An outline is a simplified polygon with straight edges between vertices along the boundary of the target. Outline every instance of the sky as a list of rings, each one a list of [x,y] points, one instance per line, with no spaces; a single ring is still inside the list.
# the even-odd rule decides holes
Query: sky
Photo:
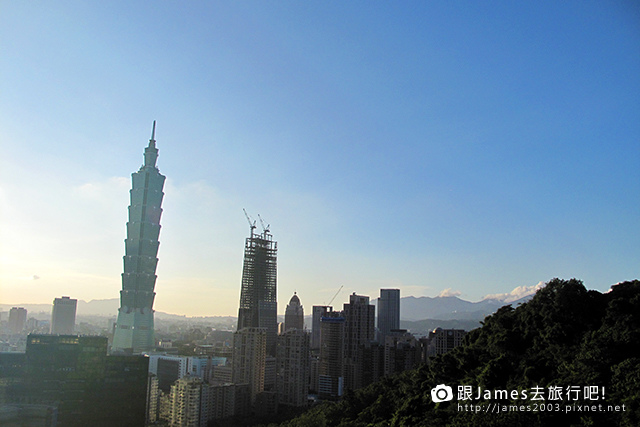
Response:
[[[614,283],[639,278],[640,253],[640,6],[635,1],[445,1],[360,2],[312,1],[173,2],[169,1],[0,1],[0,303],[48,303],[63,295],[84,300],[119,298],[131,174],[139,169],[156,119],[157,165],[166,178],[154,309],[189,316],[238,315],[244,241],[250,230],[242,209],[268,223],[278,246],[278,312],[296,291],[308,315],[312,305],[345,303],[352,292],[377,298],[380,288],[399,288],[402,296],[456,295],[471,302],[496,294],[525,291],[555,277],[583,279],[586,288],[607,291]]]

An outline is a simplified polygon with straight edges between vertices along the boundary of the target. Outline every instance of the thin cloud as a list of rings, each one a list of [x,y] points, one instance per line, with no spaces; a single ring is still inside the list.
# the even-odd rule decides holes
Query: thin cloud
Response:
[[[115,200],[126,198],[128,194],[127,190],[130,186],[130,179],[123,177],[112,177],[104,181],[90,182],[81,185],[74,188],[75,192],[84,198],[105,203],[106,204],[112,204],[113,200]]]
[[[442,297],[456,297],[461,295],[463,293],[460,291],[454,290],[451,288],[447,288],[440,292],[441,293],[437,296]]]
[[[494,299],[503,301],[507,303],[515,301],[530,295],[534,294],[545,285],[541,280],[537,285],[529,286],[521,286],[517,287],[508,293],[504,293],[492,294],[487,295],[482,299]]]

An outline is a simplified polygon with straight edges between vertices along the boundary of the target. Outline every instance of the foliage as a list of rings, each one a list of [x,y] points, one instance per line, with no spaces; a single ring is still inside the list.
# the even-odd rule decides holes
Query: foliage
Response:
[[[528,302],[517,307],[505,306],[486,318],[482,327],[471,331],[465,338],[464,345],[415,370],[385,379],[362,390],[348,394],[341,402],[321,405],[282,425],[318,427],[333,426],[467,426],[621,425],[628,426],[640,425],[640,355],[637,351],[637,344],[640,340],[640,280],[615,285],[607,294],[586,290],[581,281],[553,279]],[[475,396],[479,386],[481,390],[531,391],[532,387],[542,387],[546,400],[549,386],[563,387],[563,401],[532,402],[530,394],[526,399],[484,399],[468,401],[457,400],[457,385],[471,385]],[[604,400],[567,400],[566,389],[571,386],[593,386],[604,387]],[[500,405],[529,405],[532,409],[497,413],[473,412],[463,409],[465,404],[483,405],[482,409],[493,403]],[[433,403],[430,390],[438,384],[453,386],[454,401]],[[566,405],[624,406],[625,411],[585,412],[574,409],[565,414]],[[534,411],[536,403],[559,403],[559,411]]]

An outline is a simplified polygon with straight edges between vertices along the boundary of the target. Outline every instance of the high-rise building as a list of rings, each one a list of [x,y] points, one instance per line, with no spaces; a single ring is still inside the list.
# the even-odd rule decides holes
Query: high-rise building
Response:
[[[2,402],[18,409],[40,408],[55,416],[57,423],[47,424],[31,422],[27,425],[88,426],[141,426],[145,423],[148,358],[142,356],[124,355],[107,355],[107,337],[67,335],[46,335],[30,334],[28,338],[22,360],[13,360],[12,372],[3,371],[3,375],[11,376],[11,382],[0,381],[0,396],[5,396]],[[7,425],[25,425],[26,420],[22,419],[15,423],[3,418]],[[5,353],[0,353],[0,366],[4,357]],[[8,394],[2,389],[6,386],[10,387]]]
[[[239,385],[228,382],[226,383],[204,384],[202,388],[200,416],[200,426],[206,426],[209,421],[218,419],[227,418],[237,415],[246,416],[250,410],[250,400],[249,385],[245,384]]]
[[[446,353],[459,346],[462,345],[466,331],[461,329],[443,329],[439,327],[429,333],[429,335],[421,340],[423,344],[423,361],[429,363],[431,357]]]
[[[158,376],[149,372],[148,377],[147,389],[146,402],[146,421],[145,425],[153,424],[157,422],[159,418],[159,411],[160,391],[158,387]]]
[[[254,234],[255,226],[251,226],[251,236],[245,240],[244,260],[237,328],[238,332],[244,328],[264,328],[266,332],[266,354],[275,357],[276,351],[277,327],[277,297],[276,293],[277,273],[276,257],[277,253],[277,242],[273,241],[272,237],[267,227],[262,234]]]
[[[336,399],[343,395],[344,385],[345,327],[345,319],[341,312],[328,312],[321,319],[321,342],[318,381],[317,389],[320,398],[325,399]]]
[[[156,165],[158,150],[155,145],[155,121],[154,121],[152,135],[144,154],[144,162],[139,171],[132,174],[132,188],[130,192],[129,220],[127,224],[127,237],[125,241],[124,271],[122,275],[122,290],[120,294],[120,304],[112,347],[113,351],[120,351],[137,353],[151,350],[155,348],[154,333],[154,319],[153,304],[155,296],[154,290],[156,281],[157,254],[159,245],[160,222],[165,176],[161,175]]]
[[[374,341],[361,347],[359,351],[359,366],[361,369],[361,384],[363,388],[379,380],[384,377],[384,353],[385,347],[378,342]]]
[[[365,344],[375,339],[375,306],[369,304],[369,296],[358,295],[354,292],[350,297],[350,302],[344,305],[344,313],[346,325],[345,338],[345,357],[350,358],[354,358],[360,345]]]
[[[251,403],[254,404],[258,394],[264,392],[266,356],[266,340],[267,336],[265,328],[250,328],[246,327],[234,333],[233,368],[233,383],[238,384],[250,384]]]
[[[29,317],[27,320],[26,325],[26,330],[30,332],[33,332],[37,330],[41,324],[42,323],[47,322],[45,321],[41,321],[33,317]]]
[[[285,405],[298,407],[307,405],[307,400],[310,372],[309,335],[306,331],[296,328],[292,328],[278,336],[277,361],[277,383],[278,403]]]
[[[384,343],[385,337],[390,334],[392,330],[400,329],[400,289],[380,289],[380,297],[378,301],[378,320],[377,322],[379,334],[379,342]]]
[[[201,423],[200,413],[203,384],[202,378],[186,376],[176,381],[171,387],[170,398],[170,406],[169,421],[171,426],[200,427]]]
[[[315,355],[313,351],[310,358],[310,373],[308,389],[310,394],[317,394],[318,392],[319,369],[320,365],[320,360],[319,351]]]
[[[148,384],[148,358],[141,355],[107,355],[105,369],[105,384],[99,386],[104,394],[98,397],[101,401],[97,406],[106,406],[102,416],[104,424],[112,426],[139,425],[144,422],[146,411],[146,392]],[[96,422],[88,425],[99,425],[102,423]],[[95,369],[99,369],[96,365]]]
[[[344,305],[345,329],[345,388],[356,390],[364,385],[363,378],[363,365],[361,362],[361,349],[375,339],[375,306],[369,304],[369,297],[358,295],[354,292],[350,297],[349,303]]]
[[[187,375],[188,371],[188,356],[166,355],[154,355],[156,354],[150,356],[149,367],[149,372],[156,375],[158,379],[158,389],[168,395],[172,384],[179,379]]]
[[[273,392],[275,391],[277,378],[277,364],[276,357],[272,356],[266,356],[265,359],[264,389],[264,391]]]
[[[22,307],[14,307],[10,309],[8,323],[10,333],[15,334],[22,332],[25,327],[26,322],[27,318],[27,310]]]
[[[233,383],[233,367],[230,365],[221,365],[217,366],[212,366],[212,375],[211,379],[212,383]]]
[[[55,298],[53,302],[52,318],[50,330],[51,334],[58,334],[69,335],[74,334],[77,303],[77,299],[72,299],[66,295],[61,298]]]
[[[420,363],[421,357],[419,344],[415,337],[410,333],[403,329],[395,329],[385,336],[384,347],[384,375],[390,375],[407,370],[412,369]]]
[[[170,391],[170,387],[175,381],[188,375],[201,378],[205,382],[211,381],[214,367],[226,364],[226,358],[222,357],[198,356],[185,356],[162,354],[151,354],[149,357],[149,373],[156,375],[159,389],[167,395]]]
[[[304,330],[304,311],[299,298],[295,292],[286,308],[285,313],[285,319],[284,330],[286,331],[292,329]]]
[[[171,426],[197,427],[206,426],[213,420],[232,417],[237,415],[246,416],[250,410],[250,397],[249,384],[216,383],[210,384],[198,377],[187,375],[174,383],[168,396],[159,398],[164,401],[165,407],[164,412],[160,411],[160,420],[166,422]]]
[[[320,339],[321,337],[321,318],[326,315],[327,312],[332,310],[332,307],[328,306],[312,306],[312,327],[311,344],[311,348],[315,350],[320,349],[321,345]]]

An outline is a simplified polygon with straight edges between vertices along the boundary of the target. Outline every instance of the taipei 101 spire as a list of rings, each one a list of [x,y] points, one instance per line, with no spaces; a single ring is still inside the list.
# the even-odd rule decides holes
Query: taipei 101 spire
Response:
[[[129,220],[127,224],[127,236],[125,242],[124,271],[122,275],[122,289],[120,293],[120,303],[112,347],[112,352],[140,353],[153,350],[155,346],[154,333],[154,316],[153,305],[155,294],[154,290],[156,279],[157,256],[159,245],[160,222],[165,176],[161,175],[156,165],[158,150],[155,145],[155,122],[154,120],[152,135],[144,154],[144,163],[138,171],[132,174],[132,188],[130,192]]]

